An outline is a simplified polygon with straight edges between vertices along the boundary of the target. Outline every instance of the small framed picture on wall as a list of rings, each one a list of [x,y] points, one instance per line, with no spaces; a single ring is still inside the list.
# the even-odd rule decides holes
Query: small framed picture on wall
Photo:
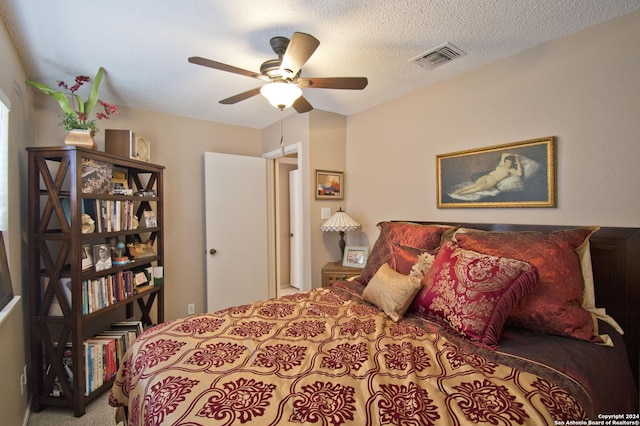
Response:
[[[316,199],[331,199],[340,200],[344,199],[344,172],[336,171],[316,170]]]

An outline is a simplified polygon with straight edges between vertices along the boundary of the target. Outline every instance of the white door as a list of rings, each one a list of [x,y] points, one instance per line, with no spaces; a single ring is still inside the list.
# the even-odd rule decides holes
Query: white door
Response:
[[[289,172],[289,181],[290,239],[290,285],[301,290],[302,282],[302,267],[301,263],[302,259],[301,253],[302,243],[302,215],[300,202],[302,197],[301,192],[300,172],[298,168]]]
[[[205,167],[205,205],[207,265],[207,311],[211,312],[233,306],[250,303],[268,298],[267,215],[267,183],[266,160],[262,158],[206,152],[204,157]]]

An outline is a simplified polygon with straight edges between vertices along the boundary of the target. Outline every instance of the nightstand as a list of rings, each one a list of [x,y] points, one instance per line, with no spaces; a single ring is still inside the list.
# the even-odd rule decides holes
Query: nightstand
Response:
[[[327,287],[333,285],[335,282],[347,280],[349,278],[359,276],[362,272],[364,268],[346,267],[341,265],[334,262],[329,262],[321,269],[322,275],[322,287]]]

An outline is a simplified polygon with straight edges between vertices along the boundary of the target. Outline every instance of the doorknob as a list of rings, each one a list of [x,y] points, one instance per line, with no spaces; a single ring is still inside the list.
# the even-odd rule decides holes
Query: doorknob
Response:
[[[215,255],[217,252],[217,250],[213,248],[209,250],[209,254],[211,255]]]

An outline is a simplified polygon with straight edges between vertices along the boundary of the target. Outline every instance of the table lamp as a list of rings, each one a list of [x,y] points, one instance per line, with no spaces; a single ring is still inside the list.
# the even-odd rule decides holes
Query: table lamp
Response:
[[[331,231],[334,232],[339,232],[340,236],[339,246],[341,251],[341,255],[340,260],[335,264],[341,264],[342,260],[344,257],[345,243],[344,236],[345,232],[349,231],[360,230],[361,226],[357,221],[344,211],[340,207],[338,211],[336,212],[321,226],[321,230],[327,232]]]

